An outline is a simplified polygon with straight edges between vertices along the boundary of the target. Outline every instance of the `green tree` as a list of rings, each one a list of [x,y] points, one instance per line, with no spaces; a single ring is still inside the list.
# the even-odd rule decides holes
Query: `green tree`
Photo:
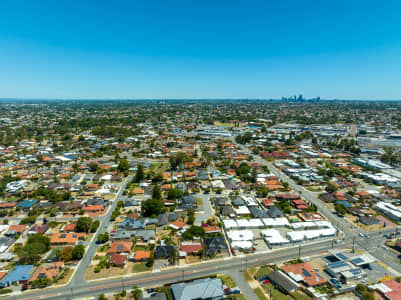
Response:
[[[85,233],[89,232],[90,229],[92,224],[92,219],[89,217],[79,217],[76,224],[76,231],[79,232],[85,232]]]
[[[336,192],[337,191],[337,187],[332,184],[328,184],[326,187],[326,191],[330,193]]]
[[[139,300],[141,298],[142,292],[137,286],[134,286],[132,289],[131,296],[132,294],[132,296],[135,300]]]
[[[164,202],[162,200],[158,199],[147,199],[149,200],[142,201],[142,210],[143,214],[145,217],[158,216],[161,212],[164,206]]]
[[[95,162],[90,162],[88,166],[90,171],[93,172],[97,171],[99,169],[99,165]]]
[[[31,264],[35,263],[40,259],[40,255],[47,252],[50,248],[50,241],[49,237],[38,233],[28,237],[27,243],[22,247],[15,247],[15,253],[20,257],[20,263],[25,264]]]
[[[104,294],[100,294],[98,298],[98,300],[107,300],[107,298]]]
[[[62,260],[65,262],[72,260],[73,256],[73,247],[69,246],[63,248],[60,255]]]
[[[160,186],[158,184],[154,184],[153,186],[152,193],[152,198],[155,199],[160,200],[162,198],[161,193]]]
[[[178,199],[182,197],[183,195],[183,191],[180,190],[175,188],[171,188],[168,192],[167,194],[167,198],[171,200],[176,199]]]
[[[137,183],[141,182],[145,177],[144,170],[144,168],[142,164],[138,164],[136,173],[133,181]]]
[[[72,250],[72,258],[75,260],[81,260],[84,255],[85,251],[85,247],[83,245],[79,244],[80,245],[76,245]]]
[[[103,233],[105,234],[99,234],[98,237],[98,242],[101,243],[105,243],[109,240],[109,236],[108,232]]]
[[[97,230],[100,224],[100,221],[99,220],[95,220],[91,225],[90,231],[93,233],[95,233]]]
[[[117,168],[119,170],[117,171],[124,172],[128,172],[129,168],[129,164],[127,160],[125,159],[121,159]]]
[[[154,255],[152,252],[149,258],[148,258],[146,262],[146,266],[150,268],[153,267],[154,263],[155,260]]]

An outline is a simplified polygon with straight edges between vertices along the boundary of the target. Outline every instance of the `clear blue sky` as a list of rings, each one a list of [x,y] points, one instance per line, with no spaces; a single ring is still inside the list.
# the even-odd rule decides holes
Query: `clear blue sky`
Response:
[[[11,0],[0,2],[0,97],[47,98],[277,98],[301,93],[307,97],[366,99],[401,99],[401,1],[317,0],[312,1],[294,0],[257,1],[215,0],[194,1],[190,0],[93,1],[87,0]]]

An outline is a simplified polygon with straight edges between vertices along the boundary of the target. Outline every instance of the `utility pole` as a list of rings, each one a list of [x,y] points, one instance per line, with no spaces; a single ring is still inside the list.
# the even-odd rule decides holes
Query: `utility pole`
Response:
[[[352,252],[355,253],[355,237],[353,237],[353,241]]]
[[[122,275],[122,291],[126,290],[125,289],[124,282],[124,278]]]
[[[301,244],[299,244],[299,250],[298,257],[300,260],[301,256]]]
[[[332,239],[332,250],[334,247],[334,239]]]
[[[70,287],[71,299],[72,300],[73,300],[73,292],[72,287]]]
[[[249,257],[245,256],[245,273],[247,271],[248,265],[248,258]]]

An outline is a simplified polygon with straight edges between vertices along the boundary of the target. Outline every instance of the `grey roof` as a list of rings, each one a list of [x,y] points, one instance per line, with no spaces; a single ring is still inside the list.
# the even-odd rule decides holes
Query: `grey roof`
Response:
[[[232,200],[232,204],[235,206],[242,206],[244,205],[244,201],[239,197],[236,197],[236,198]]]
[[[144,221],[142,220],[137,220],[133,218],[127,218],[119,225],[118,229],[121,230],[130,230],[145,229],[146,226]]]
[[[137,230],[133,232],[133,235],[137,238],[141,238],[145,241],[147,241],[154,238],[155,236],[155,231],[153,230]]]
[[[283,216],[283,212],[278,208],[276,206],[272,206],[268,211],[267,213],[269,217],[274,218],[281,217]]]
[[[226,189],[233,190],[238,190],[239,188],[238,186],[233,180],[229,179],[223,179],[223,182],[226,188]]]
[[[206,256],[214,255],[215,253],[223,251],[227,251],[228,249],[224,236],[219,236],[211,238],[207,238],[204,240],[206,247],[207,251],[206,252]]]
[[[222,281],[218,278],[206,278],[197,280],[187,283],[182,283],[172,284],[171,289],[172,293],[175,300],[181,300],[204,299],[222,299],[224,295],[223,286]]]
[[[276,270],[271,272],[267,275],[270,280],[275,284],[279,286],[287,292],[292,292],[296,290],[299,287],[298,284],[282,272],[280,270]]]
[[[157,226],[163,226],[168,224],[169,220],[168,216],[165,212],[164,214],[160,214],[158,217]]]
[[[268,216],[267,212],[264,210],[256,206],[251,206],[250,205],[249,210],[254,218],[267,218]]]
[[[154,253],[154,257],[157,259],[165,259],[170,258],[173,252],[176,248],[176,246],[170,245],[160,245],[158,246],[157,246]]]

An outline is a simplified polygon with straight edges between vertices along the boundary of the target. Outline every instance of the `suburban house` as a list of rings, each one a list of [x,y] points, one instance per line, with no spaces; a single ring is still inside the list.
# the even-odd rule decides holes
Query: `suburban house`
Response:
[[[107,251],[107,255],[111,255],[115,253],[121,254],[122,253],[126,253],[126,254],[130,253],[131,249],[133,245],[133,242],[121,241],[112,242],[112,243]]]
[[[212,300],[223,299],[224,295],[223,284],[220,278],[205,278],[204,279],[194,280],[193,282],[177,283],[171,285],[171,290],[174,300],[180,300],[210,299]]]

